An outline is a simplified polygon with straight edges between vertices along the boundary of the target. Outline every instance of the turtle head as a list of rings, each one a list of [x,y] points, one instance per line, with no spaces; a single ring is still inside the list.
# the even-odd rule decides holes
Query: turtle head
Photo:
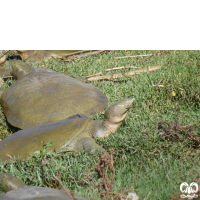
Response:
[[[13,60],[14,61],[9,61],[9,65],[11,66],[11,72],[10,72],[12,76],[16,79],[18,79],[30,73],[35,72],[35,69],[33,67],[26,63],[21,61],[17,61]]]
[[[113,104],[109,107],[108,108],[105,112],[104,119],[105,120],[109,121],[111,123],[117,124],[122,122],[126,117],[128,112],[132,105],[135,99],[136,98],[125,98]]]
[[[129,110],[133,104],[135,98],[125,98],[113,104],[109,107],[106,110],[104,116],[104,120],[96,132],[95,135],[99,137],[106,137],[115,132],[121,125],[123,121],[126,117]]]
[[[0,173],[0,184],[2,189],[6,192],[8,192],[8,191],[16,189],[20,187],[25,186],[25,183],[20,180],[20,179],[16,177],[11,175],[12,174],[6,173]]]

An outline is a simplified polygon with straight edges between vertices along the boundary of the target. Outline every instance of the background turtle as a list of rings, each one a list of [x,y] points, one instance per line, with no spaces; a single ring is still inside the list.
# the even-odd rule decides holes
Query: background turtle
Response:
[[[47,61],[49,59],[53,57],[58,57],[58,56],[62,57],[63,56],[58,54],[60,53],[57,51],[41,50],[17,50],[17,52],[20,56],[23,59],[27,61],[25,62],[36,62],[44,60]]]
[[[3,65],[7,58],[7,52],[8,54],[9,50],[0,50],[0,66],[4,66]]]
[[[106,108],[108,101],[106,96],[96,87],[59,73],[49,70],[37,70],[28,64],[21,61],[10,61],[11,74],[17,81],[7,89],[0,92],[0,101],[2,105],[3,111],[9,123],[14,126],[23,129],[37,126],[45,123],[57,121],[65,119],[68,117],[79,113],[84,114],[90,117],[94,116],[96,112],[101,112]]]
[[[0,77],[3,78],[9,78],[14,76],[12,74],[11,76],[12,69],[10,65],[9,67],[9,63],[13,64],[12,63],[12,61],[7,61],[8,65],[7,63],[8,66],[6,66],[0,67]],[[46,70],[48,69],[42,68],[32,67],[35,71],[36,72],[56,72],[50,69]],[[24,64],[22,63],[24,62],[18,61],[21,62],[21,66]]]
[[[22,59],[27,60],[25,61],[29,63],[34,62],[36,62],[44,60],[46,61],[52,58],[52,57],[57,58],[63,58],[68,56],[75,55],[83,53],[88,52],[88,50],[16,50],[16,51],[20,56]]]
[[[41,61],[45,60],[46,61],[52,58],[61,58],[63,59],[69,56],[71,56],[84,53],[90,51],[88,50],[0,50],[0,66],[3,66],[5,61],[8,59],[13,59],[13,57],[15,57],[19,59],[21,58],[22,59],[29,63]]]
[[[0,197],[1,200],[47,200],[71,200],[70,196],[60,190],[52,188],[39,187],[31,186],[26,186],[23,181],[16,177],[6,173],[0,173],[0,183],[1,187],[6,193],[1,196]],[[85,198],[79,197],[74,197],[78,200],[86,200]]]
[[[0,142],[0,158],[4,163],[7,159],[8,162],[16,161],[14,160],[18,157],[23,160],[28,158],[31,152],[35,152],[43,149],[43,145],[48,143],[54,141],[53,145],[47,148],[47,151],[51,151],[56,150],[57,152],[74,151],[78,151],[83,148],[88,152],[94,152],[95,150],[102,149],[99,145],[95,143],[95,139],[92,137],[106,137],[115,132],[119,128],[126,116],[128,111],[131,107],[135,98],[128,98],[117,102],[112,105],[105,111],[104,120],[94,120],[85,115],[80,114],[74,115],[64,120],[49,123],[45,124],[35,127],[22,130],[15,133],[9,136]]]

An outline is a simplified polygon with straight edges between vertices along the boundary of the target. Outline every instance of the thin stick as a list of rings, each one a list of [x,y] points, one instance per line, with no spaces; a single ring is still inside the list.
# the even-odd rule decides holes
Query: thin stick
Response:
[[[79,50],[71,53],[67,53],[67,55],[64,55],[63,53],[63,57],[76,56],[78,54],[89,52],[91,50]],[[61,59],[62,59],[62,58],[61,57]]]
[[[114,170],[115,172],[113,162],[113,156],[112,151],[110,157],[111,155],[111,166],[112,174],[111,187],[110,191],[112,194],[114,180]]]
[[[124,66],[120,67],[112,68],[108,69],[104,69],[104,71],[111,71],[115,70],[126,69],[124,68],[128,69],[133,68],[138,68],[140,67],[131,66],[127,66],[123,67]]]
[[[70,192],[67,191],[67,190],[59,179],[54,175],[52,176],[60,183],[67,195],[69,195],[69,197],[73,200],[74,200],[74,199],[70,193]]]
[[[164,87],[164,85],[153,85],[153,87]]]
[[[90,52],[92,50],[82,50],[75,52],[74,52],[66,55],[69,56],[67,55],[72,56],[73,56],[84,53]]]
[[[100,50],[92,52],[91,52],[79,55],[76,56],[80,58],[81,57],[85,57],[91,55],[98,55],[96,54],[102,53],[108,50]]]
[[[159,53],[166,51],[166,52],[170,50],[160,50],[154,53],[155,54],[150,55],[147,57],[142,59],[139,63],[140,63],[145,60]]]
[[[48,72],[50,72],[43,66],[45,65],[40,65],[40,67],[44,69]]]
[[[83,77],[85,78],[96,77],[94,76],[102,75],[102,72],[99,72],[99,73],[92,75]]]
[[[200,181],[200,177],[197,181],[197,185]]]
[[[140,55],[130,56],[116,57],[114,58],[117,59],[128,58],[141,57],[152,56],[154,54],[149,54],[145,55]]]
[[[109,75],[103,76],[99,76],[88,78],[88,81],[105,80],[104,79],[110,80],[108,79],[114,79],[122,77],[131,75],[135,75],[143,72],[153,71],[158,69],[162,66],[154,66],[152,67],[146,68],[138,70],[128,72],[124,73]]]
[[[160,85],[161,79],[155,86],[153,83],[153,87],[164,87],[164,85]]]
[[[181,127],[179,126],[181,125],[177,125],[177,129],[178,128],[188,134],[191,138],[199,143],[200,143],[200,140],[196,137],[194,137],[188,132]]]
[[[186,182],[185,180],[186,183],[188,179],[194,169],[193,167],[190,172],[188,174],[186,178]]]
[[[56,50],[60,55],[63,60],[64,60],[64,58],[62,54],[61,54],[59,50]]]
[[[85,57],[92,55],[96,55],[107,51],[111,51],[109,50],[98,50],[100,51],[95,51],[87,53],[86,53],[79,55],[68,56],[66,60],[64,61],[69,61],[74,60],[78,58],[82,58]]]

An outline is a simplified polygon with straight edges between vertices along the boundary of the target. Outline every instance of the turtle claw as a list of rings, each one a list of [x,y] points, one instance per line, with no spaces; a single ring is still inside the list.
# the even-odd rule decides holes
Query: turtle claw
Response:
[[[99,150],[101,151],[106,150],[102,148],[102,147],[97,144],[96,143],[94,139],[89,137],[86,137],[81,140],[84,150],[88,153],[92,153],[90,154],[94,153]]]

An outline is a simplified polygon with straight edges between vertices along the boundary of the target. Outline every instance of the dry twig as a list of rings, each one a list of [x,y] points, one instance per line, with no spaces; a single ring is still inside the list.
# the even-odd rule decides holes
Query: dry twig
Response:
[[[99,177],[99,178],[103,178],[102,188],[99,188],[100,194],[102,199],[108,200],[111,196],[112,198],[112,193],[114,178],[114,173],[115,171],[113,163],[113,157],[114,151],[115,150],[111,149],[109,150],[110,154],[103,152],[101,153],[101,157],[98,162],[95,166],[95,170],[97,173]],[[112,173],[112,178],[110,183],[107,175],[106,174],[106,170],[108,166],[111,169]]]
[[[40,65],[40,67],[44,69],[48,72],[51,72],[47,70],[44,66],[45,65]]]
[[[152,56],[154,54],[149,54],[145,55],[140,55],[130,56],[116,57],[114,58],[117,59],[128,58],[141,57]]]
[[[91,52],[78,55],[72,55],[71,57],[71,55],[67,57],[68,58],[64,60],[67,62],[71,62],[70,61],[78,59],[76,58],[81,58],[86,57],[91,55],[95,55],[109,51],[111,50],[100,50],[98,51],[93,51]]]
[[[139,68],[140,67],[130,66],[124,66],[126,67],[121,66],[123,67],[119,67],[108,69],[104,69],[104,71],[111,71],[125,69],[135,68]]]
[[[155,86],[153,83],[153,87],[164,87],[164,85],[160,85],[161,79]]]
[[[200,142],[200,140],[196,137],[192,136],[192,134],[184,129],[182,129],[184,128],[179,125],[177,125],[177,128],[183,131],[189,135],[191,139],[192,139],[198,142],[199,144]]]
[[[145,58],[142,59],[139,63],[140,63],[145,60],[146,60],[155,55],[159,53],[166,52],[169,50],[160,50],[156,52],[155,53],[150,55]]]
[[[72,200],[76,200],[76,197],[75,199],[74,195],[72,191],[70,192],[68,192],[68,191],[64,186],[60,180],[58,178],[58,176],[57,178],[54,174],[53,177],[54,178],[60,183],[60,184],[63,188],[65,192]]]
[[[154,71],[160,68],[162,66],[154,66],[152,67],[146,68],[137,70],[124,73],[110,75],[100,76],[92,77],[88,78],[88,81],[105,80],[114,79],[126,76],[135,75],[143,72]]]
[[[98,75],[102,75],[102,72],[100,72],[98,73],[93,75],[82,77],[84,78],[88,78],[98,76]]]
[[[200,144],[200,139],[196,137],[193,136],[192,133],[195,135],[197,134],[194,131],[192,126],[188,128],[190,129],[186,131],[182,125],[181,127],[179,123],[179,119],[180,109],[179,111],[180,104],[180,100],[179,100],[177,112],[177,118],[175,122],[162,121],[160,122],[155,122],[152,124],[158,124],[158,128],[164,130],[164,134],[163,131],[161,135],[163,135],[169,138],[175,138],[180,137],[180,135],[178,133],[178,129],[184,132],[193,140],[194,140]],[[166,128],[162,125],[166,124],[167,126],[167,128]],[[176,134],[176,137],[175,136]]]
[[[164,87],[164,85],[160,85],[156,84],[157,85],[153,85],[153,87]]]

